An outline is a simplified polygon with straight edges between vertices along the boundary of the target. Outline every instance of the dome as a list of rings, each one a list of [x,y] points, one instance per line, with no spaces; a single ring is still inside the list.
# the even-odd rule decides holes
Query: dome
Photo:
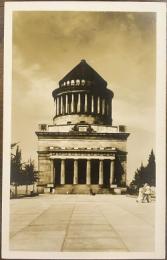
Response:
[[[81,60],[81,62],[77,65],[59,81],[59,87],[55,89],[52,93],[54,99],[55,105],[55,115],[53,119],[54,123],[58,125],[65,124],[77,124],[81,122],[84,122],[88,124],[112,124],[112,104],[113,92],[107,88],[107,83],[85,60]]]
[[[91,86],[93,86],[91,85],[105,88],[107,86],[107,82],[89,65],[87,64],[86,60],[82,59],[80,63],[76,66],[66,75],[59,81],[59,87],[70,86],[70,85],[75,86],[86,85]]]

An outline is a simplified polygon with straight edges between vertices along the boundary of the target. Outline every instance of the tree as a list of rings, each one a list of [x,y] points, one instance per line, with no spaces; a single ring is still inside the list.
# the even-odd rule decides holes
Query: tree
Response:
[[[152,186],[156,186],[156,169],[155,156],[153,150],[152,150],[150,155],[149,156],[148,163],[146,169],[145,168],[146,174],[145,172],[146,176],[147,183],[151,185]]]
[[[33,184],[38,180],[38,173],[35,169],[34,163],[31,159],[26,163],[22,162],[21,150],[18,145],[16,148],[15,155],[12,151],[11,156],[11,166],[10,179],[10,183],[15,186],[15,196],[17,196],[17,186],[22,185],[26,185],[26,195],[28,192],[28,185]],[[11,144],[11,149],[13,149],[17,144],[18,143],[15,143]],[[34,190],[34,187],[33,188]]]
[[[38,179],[38,171],[35,170],[35,167],[34,162],[30,159],[28,163],[25,164],[24,169],[24,183],[26,186],[26,195],[28,192],[28,185],[34,184]]]
[[[17,186],[22,184],[23,179],[23,175],[21,159],[21,149],[20,151],[19,146],[17,146],[16,151],[16,153],[15,154],[11,154],[11,164],[10,179],[10,183],[14,185],[15,187],[15,194],[17,197]],[[13,144],[13,147],[11,144],[11,148],[12,148],[17,144]]]
[[[143,184],[147,183],[151,186],[155,186],[156,184],[156,169],[155,156],[153,150],[151,150],[151,153],[150,153],[147,165],[144,167],[142,163],[141,164],[140,168],[136,170],[134,177],[131,183],[130,182],[130,187],[135,186],[136,186],[138,190]]]

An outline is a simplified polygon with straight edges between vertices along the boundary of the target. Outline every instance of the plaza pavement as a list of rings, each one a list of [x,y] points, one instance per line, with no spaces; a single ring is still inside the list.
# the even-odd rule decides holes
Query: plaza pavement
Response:
[[[36,197],[19,199],[12,199],[10,209],[10,250],[42,251],[73,252],[81,251],[84,252],[98,251],[129,252],[140,251],[145,252],[154,251],[154,211],[155,203],[136,203],[135,198],[124,195],[98,195],[94,196],[88,195],[44,195]]]

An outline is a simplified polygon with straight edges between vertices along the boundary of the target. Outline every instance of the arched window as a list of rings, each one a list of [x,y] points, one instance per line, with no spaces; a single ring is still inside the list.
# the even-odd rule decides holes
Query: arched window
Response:
[[[73,80],[71,80],[71,86],[74,86],[75,85],[75,81]]]
[[[80,84],[80,80],[78,78],[76,81],[76,86],[79,86]]]
[[[81,81],[81,85],[84,86],[85,84],[85,80],[83,78]]]
[[[67,86],[69,86],[70,85],[70,81],[67,81]]]
[[[66,86],[66,82],[64,82],[63,85]]]

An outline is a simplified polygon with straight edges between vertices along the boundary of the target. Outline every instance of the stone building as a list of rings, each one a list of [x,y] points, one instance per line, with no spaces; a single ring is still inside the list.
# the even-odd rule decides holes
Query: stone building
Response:
[[[76,193],[86,193],[93,189],[97,192],[102,192],[107,189],[109,190],[113,187],[126,187],[126,171],[127,157],[126,144],[129,133],[126,132],[126,128],[122,125],[116,126],[112,125],[112,100],[114,95],[112,91],[107,88],[107,83],[94,69],[89,66],[85,60],[81,60],[81,62],[67,74],[64,78],[59,81],[59,87],[54,90],[52,94],[55,105],[55,114],[52,125],[40,124],[39,129],[36,133],[38,137],[38,153],[39,185],[47,190],[47,187],[54,188],[59,193],[71,192]]]

